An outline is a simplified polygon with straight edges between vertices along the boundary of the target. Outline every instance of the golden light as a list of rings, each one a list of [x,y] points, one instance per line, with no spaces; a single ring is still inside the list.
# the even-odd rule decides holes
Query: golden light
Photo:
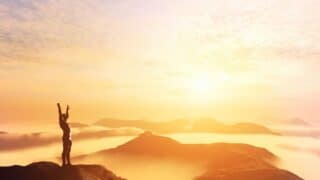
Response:
[[[211,92],[214,91],[214,87],[215,89],[213,78],[208,74],[201,74],[199,75],[193,76],[190,80],[188,89],[190,90],[192,94],[199,95],[206,95],[206,94]]]
[[[183,86],[185,98],[189,99],[191,101],[189,102],[198,103],[206,103],[223,96],[223,91],[220,91],[227,87],[228,85],[229,76],[227,74],[223,73],[200,72],[199,72],[191,74],[183,79]]]

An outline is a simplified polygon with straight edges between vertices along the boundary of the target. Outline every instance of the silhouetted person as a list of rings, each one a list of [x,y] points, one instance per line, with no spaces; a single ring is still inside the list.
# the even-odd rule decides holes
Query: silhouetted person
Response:
[[[70,128],[67,122],[67,121],[69,117],[69,105],[67,106],[66,113],[62,113],[61,110],[60,104],[58,103],[57,103],[59,114],[59,123],[60,127],[63,131],[62,142],[63,140],[63,144],[62,161],[62,166],[71,165],[70,158],[70,153],[72,144],[71,137],[71,133]]]

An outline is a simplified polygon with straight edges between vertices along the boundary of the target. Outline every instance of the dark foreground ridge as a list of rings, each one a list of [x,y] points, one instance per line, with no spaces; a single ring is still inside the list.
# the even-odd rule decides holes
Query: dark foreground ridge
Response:
[[[303,180],[303,179],[288,171],[283,170],[274,168],[270,168],[268,169],[261,169],[245,170],[223,171],[209,171],[197,178],[195,179],[198,180]]]
[[[125,180],[125,179],[118,177],[110,171],[99,165],[75,165],[67,167],[61,167],[55,163],[49,162],[39,162],[24,166],[18,166],[4,167],[0,167],[0,179],[3,180]]]

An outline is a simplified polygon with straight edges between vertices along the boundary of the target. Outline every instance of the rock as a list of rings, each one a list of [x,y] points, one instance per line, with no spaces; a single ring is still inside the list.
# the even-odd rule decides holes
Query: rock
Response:
[[[49,162],[39,162],[24,166],[18,166],[4,167],[0,167],[0,179],[3,180],[126,180],[117,176],[113,173],[102,166],[98,165],[74,165],[66,167],[61,167],[55,163]]]

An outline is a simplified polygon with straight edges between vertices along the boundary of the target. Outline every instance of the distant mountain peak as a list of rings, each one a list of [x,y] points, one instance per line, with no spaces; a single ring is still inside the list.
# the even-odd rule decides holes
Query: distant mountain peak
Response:
[[[150,131],[147,131],[143,132],[143,133],[138,136],[140,137],[149,137],[156,136]]]
[[[167,152],[171,152],[175,147],[179,147],[180,143],[179,142],[167,137],[159,136],[154,134],[149,131],[146,131],[130,141],[113,149],[107,150],[109,152],[118,153],[120,152],[132,154],[144,154],[149,151],[151,156],[157,154],[157,155],[166,154]]]
[[[293,125],[307,126],[311,126],[312,125],[308,122],[300,118],[294,118],[287,120],[287,122],[285,123]]]
[[[172,139],[164,136],[158,135],[150,131],[145,131],[145,132],[141,134],[134,139],[136,141],[140,140],[147,141],[154,141],[158,143],[179,144],[180,144],[179,142]]]

